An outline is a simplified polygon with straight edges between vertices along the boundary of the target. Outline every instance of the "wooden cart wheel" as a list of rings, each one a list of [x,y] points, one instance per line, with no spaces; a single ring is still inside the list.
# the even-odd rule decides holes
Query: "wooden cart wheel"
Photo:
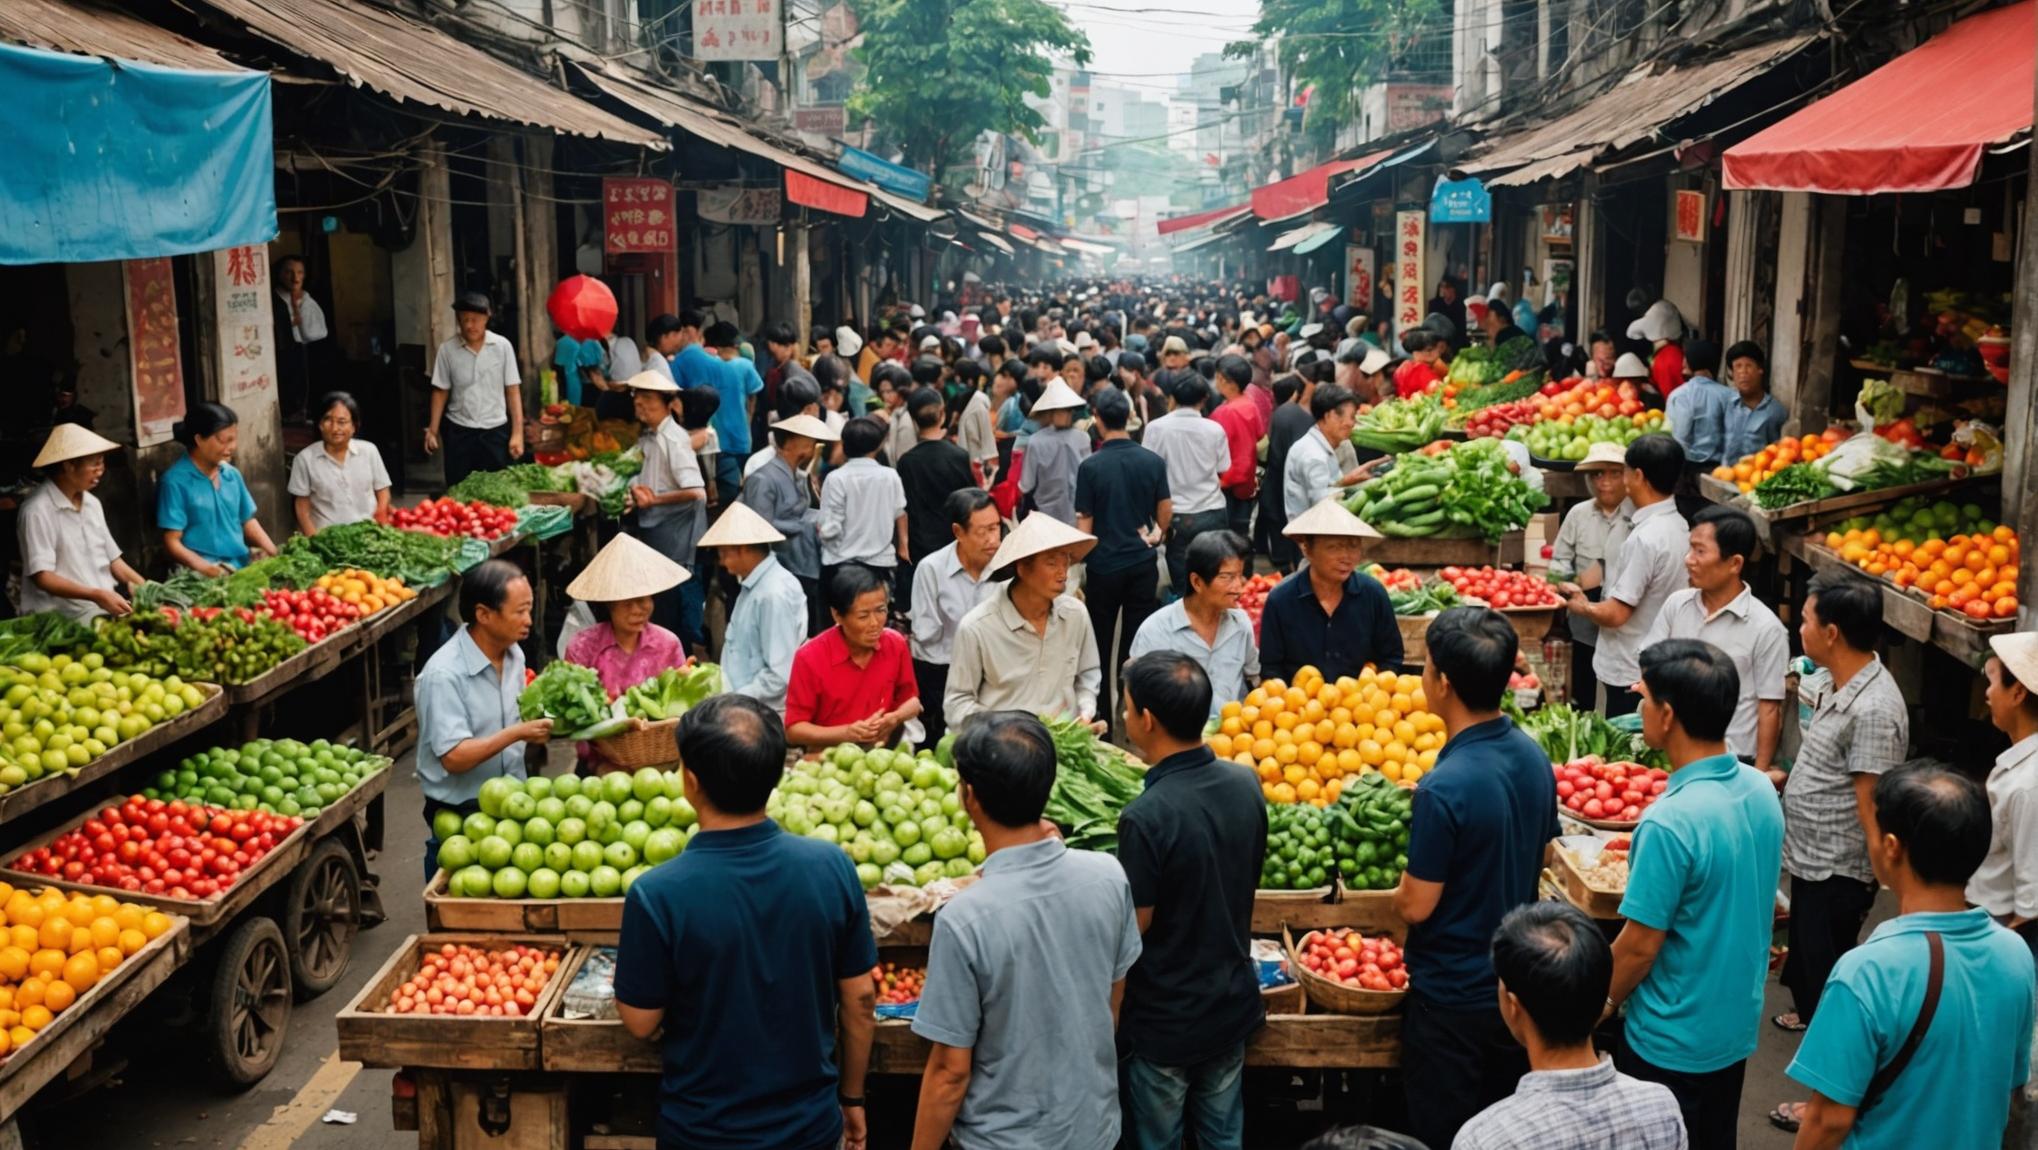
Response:
[[[335,838],[324,839],[314,848],[309,858],[294,871],[284,905],[282,930],[289,943],[290,974],[297,1001],[306,1001],[323,993],[339,982],[349,963],[352,943],[361,923],[361,892],[359,875],[350,852]]]
[[[282,930],[268,917],[254,916],[239,925],[222,944],[211,987],[210,1042],[217,1075],[231,1088],[245,1088],[261,1080],[273,1067],[282,1053],[292,1007],[290,961]]]

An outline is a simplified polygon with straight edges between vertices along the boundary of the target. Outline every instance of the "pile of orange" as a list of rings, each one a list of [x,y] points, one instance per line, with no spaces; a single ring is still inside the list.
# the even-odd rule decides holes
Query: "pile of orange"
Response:
[[[1327,805],[1338,797],[1346,778],[1374,770],[1394,782],[1411,786],[1433,767],[1446,736],[1443,720],[1427,711],[1420,676],[1365,669],[1360,675],[1327,682],[1315,667],[1302,667],[1291,684],[1269,678],[1240,701],[1223,705],[1218,730],[1205,739],[1217,755],[1256,770],[1268,802]]]
[[[172,919],[164,913],[106,895],[88,896],[46,888],[34,894],[0,881],[0,1058],[23,1046],[131,956],[173,927]]]
[[[1926,599],[1931,608],[1960,612],[1975,620],[2014,618],[2017,612],[2016,581],[2020,560],[2020,543],[2014,528],[1999,524],[1990,534],[1956,535],[1949,540],[1933,537],[1917,542],[1906,539],[1886,541],[1875,527],[1830,533],[1825,542],[1845,560],[1873,576],[1886,578],[1898,587]]]
[[[344,569],[325,573],[315,581],[314,586],[325,591],[344,602],[362,608],[363,617],[387,607],[415,597],[418,592],[405,586],[401,578],[386,578],[362,569]]]
[[[1715,479],[1734,484],[1742,494],[1749,493],[1759,484],[1785,468],[1797,463],[1813,461],[1831,452],[1846,436],[1836,428],[1828,428],[1824,433],[1793,438],[1784,437],[1735,463],[1714,468],[1712,474]]]

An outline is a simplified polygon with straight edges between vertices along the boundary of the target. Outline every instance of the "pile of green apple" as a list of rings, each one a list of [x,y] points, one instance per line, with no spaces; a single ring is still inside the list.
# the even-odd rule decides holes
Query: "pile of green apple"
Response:
[[[206,702],[199,688],[174,676],[159,680],[137,672],[114,671],[96,651],[75,659],[69,655],[21,654],[0,668],[0,794],[53,773],[78,769],[113,747]]]
[[[915,757],[908,751],[842,744],[791,768],[767,802],[767,814],[788,832],[840,845],[852,860],[865,890],[883,884],[922,887],[939,879],[967,876],[987,854],[982,839],[960,808],[955,770],[941,765],[930,750]]]
[[[443,810],[434,817],[433,830],[440,843],[438,861],[451,897],[516,899],[599,898],[621,897],[641,873],[681,853],[698,828],[696,813],[684,797],[679,774],[646,767],[633,773],[617,772],[586,780],[573,776],[490,779],[481,786],[478,812],[464,816]]]

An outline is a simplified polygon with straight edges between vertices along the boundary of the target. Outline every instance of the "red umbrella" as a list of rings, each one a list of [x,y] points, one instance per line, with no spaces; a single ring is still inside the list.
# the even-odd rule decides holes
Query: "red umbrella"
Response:
[[[560,282],[547,300],[547,311],[554,324],[567,335],[577,340],[599,339],[611,333],[618,315],[618,305],[610,288],[598,279],[585,275],[575,275]]]

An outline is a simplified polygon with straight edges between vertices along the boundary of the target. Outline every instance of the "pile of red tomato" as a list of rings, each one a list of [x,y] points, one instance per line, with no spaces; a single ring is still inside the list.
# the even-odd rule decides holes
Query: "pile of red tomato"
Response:
[[[382,1008],[385,1013],[449,1015],[476,1017],[520,1017],[531,1011],[560,963],[560,952],[520,944],[492,952],[471,945],[447,943],[423,954],[417,973],[392,991]]]
[[[878,1003],[899,1005],[918,1001],[924,988],[925,968],[902,967],[895,963],[886,962],[874,967],[871,972]]]
[[[1564,599],[1547,581],[1523,572],[1485,567],[1467,568],[1454,566],[1441,569],[1440,577],[1454,588],[1461,597],[1480,599],[1495,609],[1547,607],[1561,605]]]
[[[1649,806],[1667,790],[1669,776],[1666,771],[1627,761],[1605,762],[1594,754],[1560,765],[1553,765],[1560,804],[1575,815],[1588,819],[1617,823],[1635,823]]]
[[[1401,948],[1388,937],[1369,938],[1355,930],[1311,930],[1296,943],[1296,954],[1303,966],[1312,973],[1333,981],[1367,990],[1397,991],[1406,989],[1408,978]]]
[[[1515,425],[1537,423],[1538,413],[1534,404],[1526,399],[1491,405],[1468,415],[1465,425],[1466,434],[1472,438],[1488,437],[1501,438]]]
[[[309,643],[315,643],[347,626],[362,616],[360,606],[347,603],[324,590],[314,588],[309,590],[270,590],[263,593],[262,613],[274,618],[288,626]]]
[[[447,537],[461,536],[484,540],[498,539],[514,530],[519,519],[515,510],[477,501],[463,503],[443,496],[408,508],[392,508],[387,519],[391,526]]]
[[[229,811],[176,801],[151,800],[136,796],[104,809],[49,844],[26,853],[9,864],[13,870],[99,886],[187,900],[206,900],[220,895],[303,823],[301,818],[258,811]]]
[[[1246,611],[1252,623],[1257,644],[1266,597],[1280,582],[1279,577],[1267,574],[1255,574],[1250,577],[1241,593],[1238,606]]]

